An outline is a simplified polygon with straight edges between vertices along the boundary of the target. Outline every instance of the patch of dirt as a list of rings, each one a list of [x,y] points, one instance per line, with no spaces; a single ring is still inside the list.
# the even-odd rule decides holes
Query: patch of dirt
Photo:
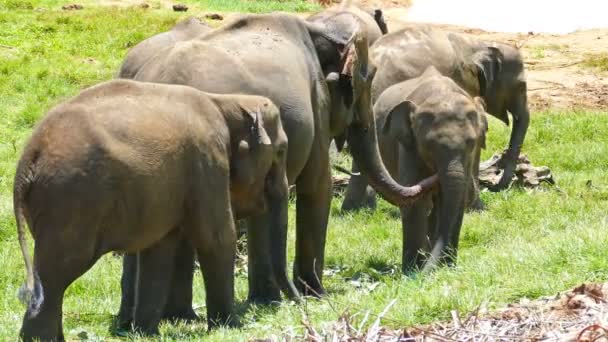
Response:
[[[608,29],[597,29],[577,31],[566,35],[561,35],[531,32],[513,33],[490,32],[478,28],[437,24],[441,28],[474,36],[481,39],[502,42],[520,47],[525,60],[527,73],[529,102],[531,110],[583,108],[605,110],[608,105],[608,72],[601,72],[596,69],[588,67],[582,64],[587,56],[597,54],[606,54],[608,50]],[[412,0],[353,0],[368,7],[375,8],[382,8],[390,31],[396,31],[409,22],[407,15]],[[339,4],[340,0],[334,0],[333,4]]]
[[[590,55],[606,53],[608,49],[608,29],[597,29],[578,31],[564,35],[529,32],[525,33],[510,33],[490,32],[475,28],[450,25],[436,25],[444,29],[471,35],[481,39],[502,42],[520,47],[526,64],[528,83],[529,102],[532,110],[541,110],[549,108],[567,109],[576,108],[601,109],[605,110],[608,104],[608,73],[599,71],[584,65],[585,58]],[[384,14],[390,31],[396,31],[407,23],[407,8],[402,5],[396,8],[394,3],[403,1],[382,0],[380,2],[384,9]]]

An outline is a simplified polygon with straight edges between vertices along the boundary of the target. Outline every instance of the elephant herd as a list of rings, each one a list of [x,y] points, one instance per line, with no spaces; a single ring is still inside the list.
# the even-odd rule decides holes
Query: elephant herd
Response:
[[[297,301],[301,295],[324,295],[322,280],[327,226],[332,195],[329,149],[333,140],[340,150],[346,143],[353,158],[353,175],[343,203],[343,211],[375,205],[373,191],[401,209],[403,224],[403,272],[411,272],[454,263],[465,207],[480,207],[477,176],[480,152],[485,146],[488,113],[509,124],[508,111],[513,117],[511,140],[501,159],[505,172],[497,190],[509,183],[529,123],[522,57],[515,47],[482,41],[423,25],[413,25],[389,34],[381,10],[370,11],[347,3],[304,19],[285,13],[241,15],[214,30],[194,18],[182,22],[169,31],[143,41],[128,52],[116,79],[98,84],[50,110],[32,133],[18,164],[14,184],[14,207],[20,243],[28,276],[20,295],[27,304],[20,335],[23,340],[63,341],[62,305],[65,289],[109,251],[124,252],[118,327],[156,335],[160,320],[190,320],[198,318],[192,308],[192,286],[195,257],[200,264],[205,285],[208,327],[239,324],[233,314],[236,241],[235,219],[247,220],[249,302],[265,304],[287,297]],[[289,185],[296,185],[296,244],[292,279],[288,274],[286,251]],[[32,261],[25,238],[26,224],[35,241]]]

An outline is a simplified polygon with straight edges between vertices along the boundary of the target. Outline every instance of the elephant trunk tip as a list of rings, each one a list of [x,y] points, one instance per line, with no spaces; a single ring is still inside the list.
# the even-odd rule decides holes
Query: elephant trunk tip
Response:
[[[426,178],[414,185],[410,187],[405,187],[401,193],[402,199],[399,204],[401,206],[410,206],[420,197],[434,189],[438,186],[439,182],[439,178],[438,174],[435,174]]]

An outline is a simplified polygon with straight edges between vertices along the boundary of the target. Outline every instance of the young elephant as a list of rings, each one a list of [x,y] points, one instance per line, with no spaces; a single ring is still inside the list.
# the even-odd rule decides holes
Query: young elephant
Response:
[[[278,108],[268,99],[256,96],[207,94],[189,87],[115,80],[87,89],[74,98],[52,109],[35,130],[18,164],[14,186],[14,206],[19,238],[27,270],[27,288],[21,293],[29,302],[21,330],[23,340],[62,341],[62,304],[64,292],[71,283],[90,268],[104,254],[110,251],[139,252],[168,236],[187,235],[198,256],[202,269],[207,297],[207,317],[210,328],[230,321],[234,296],[235,231],[232,210],[256,214],[265,210],[267,195],[283,198],[287,190],[284,151],[288,143],[280,121]],[[163,267],[173,262],[172,251],[163,251],[164,259],[153,259],[143,267]],[[26,222],[35,241],[33,266],[28,255],[24,229]],[[168,276],[157,279],[147,279],[152,296],[167,283]],[[144,327],[150,316],[139,317],[135,311],[135,317]]]
[[[473,99],[452,80],[443,76],[434,67],[429,67],[420,77],[396,84],[382,93],[374,106],[381,153],[385,164],[392,175],[398,178],[401,184],[410,184],[421,178],[438,172],[440,186],[437,194],[428,194],[410,208],[401,208],[404,239],[403,244],[403,269],[404,273],[423,267],[430,268],[440,261],[455,262],[456,254],[465,205],[477,196],[476,181],[479,163],[480,149],[485,147],[485,134],[487,126],[483,101],[477,97]],[[428,251],[429,239],[433,245],[429,261],[420,251]]]

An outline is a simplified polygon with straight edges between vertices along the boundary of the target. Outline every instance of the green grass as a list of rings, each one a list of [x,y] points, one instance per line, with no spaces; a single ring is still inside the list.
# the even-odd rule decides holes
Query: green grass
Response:
[[[516,189],[500,193],[482,193],[489,210],[465,216],[458,266],[409,280],[400,275],[401,231],[397,211],[382,201],[376,213],[364,212],[346,215],[339,214],[340,197],[333,202],[328,234],[325,283],[330,294],[325,300],[308,300],[302,305],[287,303],[277,307],[247,307],[243,303],[247,293],[246,274],[242,266],[237,273],[237,298],[244,328],[206,333],[204,324],[184,325],[164,324],[161,329],[165,340],[199,340],[201,336],[218,341],[263,337],[288,331],[302,334],[301,320],[305,317],[319,330],[326,328],[345,311],[356,314],[355,323],[369,310],[372,319],[393,299],[398,300],[381,323],[394,328],[448,318],[451,308],[465,313],[483,303],[493,309],[520,298],[554,294],[584,281],[608,279],[608,210],[608,113],[581,112],[535,112],[524,149],[535,164],[551,166],[560,188],[532,192]],[[178,19],[190,14],[178,14],[166,10],[118,9],[87,7],[82,11],[64,12],[58,9],[62,2],[30,1],[31,7],[16,0],[0,3],[0,270],[0,340],[15,340],[24,310],[16,298],[17,290],[24,280],[25,272],[16,237],[12,206],[12,183],[18,156],[33,126],[49,107],[75,94],[82,88],[113,77],[128,48],[147,36],[167,29]],[[112,339],[108,330],[119,303],[120,259],[107,255],[67,290],[64,306],[65,337],[77,339],[85,333],[89,339]],[[505,146],[510,129],[492,118],[485,158]],[[199,275],[195,285],[197,311],[204,316],[204,292]],[[293,258],[294,204],[290,210],[290,258]],[[303,2],[293,1],[282,4],[290,6]],[[27,8],[46,8],[39,12]],[[349,165],[343,157],[340,162]]]
[[[583,65],[592,68],[605,72],[608,71],[608,53],[600,53],[598,54],[589,54],[585,57],[583,61]]]

